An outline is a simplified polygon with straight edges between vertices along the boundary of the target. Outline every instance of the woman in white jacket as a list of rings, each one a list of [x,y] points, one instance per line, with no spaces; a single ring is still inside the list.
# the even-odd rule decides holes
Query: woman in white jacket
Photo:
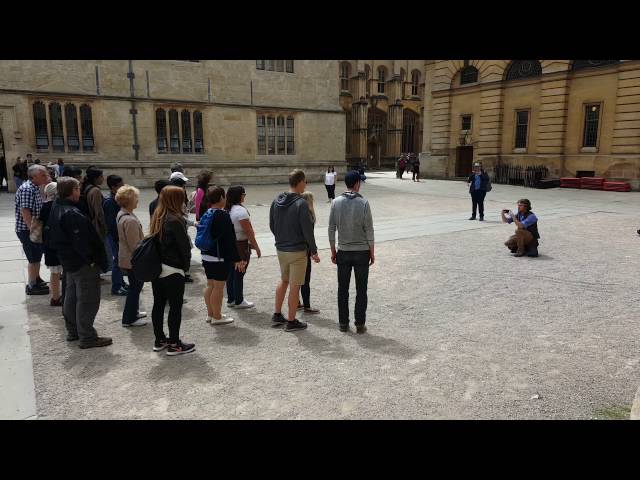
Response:
[[[328,203],[331,203],[332,200],[335,199],[335,184],[336,174],[333,166],[329,168],[325,174],[325,187],[327,191],[328,197]]]

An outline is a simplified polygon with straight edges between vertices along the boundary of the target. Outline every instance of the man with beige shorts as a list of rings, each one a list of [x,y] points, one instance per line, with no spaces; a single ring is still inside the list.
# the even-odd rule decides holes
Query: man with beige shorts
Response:
[[[306,329],[307,324],[296,319],[295,315],[298,305],[300,287],[305,283],[305,278],[307,262],[307,252],[311,252],[311,257],[316,264],[320,261],[314,236],[313,225],[308,205],[301,195],[305,191],[306,181],[304,172],[296,169],[289,174],[289,192],[283,192],[273,201],[270,210],[270,228],[275,237],[275,242],[281,273],[281,279],[276,287],[275,306],[275,312],[272,317],[273,322],[279,324],[286,324],[285,330],[289,332]],[[288,306],[288,317],[285,319],[281,312],[286,292],[289,287]]]

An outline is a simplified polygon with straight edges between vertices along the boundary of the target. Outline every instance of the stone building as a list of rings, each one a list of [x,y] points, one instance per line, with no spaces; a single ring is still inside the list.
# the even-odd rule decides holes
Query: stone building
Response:
[[[366,164],[369,168],[392,167],[401,153],[413,153],[418,154],[421,150],[425,60],[344,60],[339,62],[340,86],[340,103],[346,114],[346,140],[345,153],[348,165]]]
[[[214,171],[214,181],[223,184],[232,182],[261,183],[286,181],[288,172],[295,167],[303,168],[313,179],[318,179],[329,164],[345,168],[345,115],[340,105],[338,61],[266,60],[211,60],[192,61],[170,60],[85,60],[38,61],[2,60],[0,64],[0,131],[9,170],[17,157],[31,153],[45,163],[61,158],[68,164],[81,166],[96,165],[140,186],[151,186],[156,179],[168,176],[170,164],[179,160],[185,167],[187,175],[194,178],[203,167]]]
[[[424,104],[425,111],[421,166],[423,173],[433,177],[459,177],[469,174],[472,161],[481,161],[487,167],[502,164],[532,165],[545,164],[555,176],[573,176],[583,171],[611,179],[625,179],[638,189],[640,181],[640,60],[427,60],[425,69],[427,92]]]

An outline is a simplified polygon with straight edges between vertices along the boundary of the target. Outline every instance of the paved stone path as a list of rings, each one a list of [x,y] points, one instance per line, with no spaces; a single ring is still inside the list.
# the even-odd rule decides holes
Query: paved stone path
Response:
[[[195,249],[193,273],[197,283],[187,286],[182,336],[197,343],[196,353],[174,359],[151,352],[152,328],[121,329],[120,318],[124,298],[109,296],[109,285],[103,286],[103,300],[96,324],[100,333],[114,337],[113,347],[83,351],[65,342],[62,316],[41,297],[24,298],[24,264],[13,232],[12,197],[0,195],[1,229],[6,245],[0,266],[2,308],[22,309],[22,317],[0,315],[0,341],[16,351],[0,350],[21,372],[9,378],[5,361],[0,368],[0,388],[20,386],[2,401],[2,417],[23,418],[35,415],[34,384],[38,418],[594,418],[604,409],[629,408],[640,383],[639,319],[634,308],[640,299],[637,276],[640,219],[637,210],[640,194],[557,189],[537,190],[496,184],[487,199],[486,223],[468,221],[470,202],[465,183],[445,181],[401,182],[388,173],[371,174],[362,191],[371,201],[376,230],[377,262],[370,271],[368,335],[342,334],[337,330],[336,273],[327,250],[320,250],[321,263],[312,268],[312,303],[323,311],[317,316],[303,316],[310,329],[291,335],[269,324],[278,269],[267,221],[270,201],[284,186],[248,186],[247,204],[265,256],[252,259],[245,282],[247,299],[257,302],[255,309],[234,313],[236,324],[214,328],[205,323],[206,310],[201,297],[204,280]],[[529,198],[541,220],[541,256],[537,259],[513,259],[501,244],[513,229],[498,222],[500,209],[512,207],[521,196]],[[308,186],[316,194],[318,221],[315,234],[321,249],[327,249],[326,227],[329,207],[322,184]],[[146,206],[154,194],[144,190],[139,214],[147,227]],[[143,308],[150,312],[153,303],[149,286],[142,293]]]

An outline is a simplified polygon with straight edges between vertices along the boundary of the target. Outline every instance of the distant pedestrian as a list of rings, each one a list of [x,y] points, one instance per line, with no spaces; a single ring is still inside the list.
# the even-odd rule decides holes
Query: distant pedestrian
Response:
[[[65,176],[71,177],[76,179],[77,180],[81,183],[82,183],[82,176],[83,172],[81,168],[75,166],[69,165],[71,166],[65,166]]]
[[[473,173],[468,177],[467,181],[469,188],[469,192],[472,199],[472,215],[468,220],[476,220],[476,210],[479,209],[479,221],[484,221],[484,200],[487,192],[488,186],[490,180],[488,175],[482,168],[481,163],[475,163],[473,166]]]
[[[129,287],[126,292],[126,299],[122,317],[122,327],[147,325],[145,318],[147,314],[139,311],[139,300],[143,282],[135,277],[131,263],[131,257],[138,244],[143,240],[144,236],[141,223],[134,213],[139,201],[139,190],[135,187],[128,185],[121,185],[116,192],[115,200],[121,209],[117,214],[116,221],[118,247],[116,251],[118,252],[117,263],[122,272],[126,274],[129,281]]]
[[[207,171],[203,171],[198,175],[197,184],[197,188],[195,192],[194,201],[195,214],[196,222],[198,222],[203,214],[207,209],[207,205],[206,196],[212,176],[211,172]]]
[[[189,269],[191,257],[191,247],[183,214],[184,202],[184,189],[170,185],[161,190],[159,203],[151,219],[150,228],[150,236],[157,236],[158,246],[162,264],[161,274],[156,280],[152,281],[153,303],[152,317],[155,339],[153,351],[161,351],[167,348],[167,355],[172,356],[188,353],[195,351],[195,344],[183,342],[180,338],[180,329],[182,317],[182,309],[185,286],[185,272]],[[168,325],[169,329],[169,338],[164,332],[164,314],[167,302],[169,303]]]
[[[403,175],[407,164],[405,156],[401,156],[398,162],[398,165],[397,178],[402,179],[403,179]]]
[[[65,168],[64,162],[62,158],[58,158],[57,163],[58,168],[58,172],[57,173],[59,177],[64,176],[65,174],[64,170]]]
[[[329,167],[325,175],[325,187],[327,191],[328,197],[328,203],[331,203],[332,200],[335,199],[335,189],[336,175],[334,167]]]
[[[19,189],[23,182],[27,180],[27,169],[28,167],[25,161],[24,161],[18,156],[15,163],[12,168],[13,172],[15,186],[17,191]]]
[[[43,205],[39,217],[43,225],[43,247],[45,263],[50,272],[50,279],[49,284],[51,293],[50,306],[57,307],[63,305],[61,292],[60,288],[61,278],[63,271],[61,263],[58,258],[57,253],[50,245],[50,230],[48,223],[52,208],[57,196],[57,182],[52,182],[45,185],[44,192]]]
[[[337,198],[332,204],[330,212],[328,232],[332,258],[332,262],[338,265],[338,294],[339,330],[346,333],[349,329],[349,288],[352,268],[355,273],[356,292],[355,311],[355,325],[358,333],[366,333],[366,312],[368,300],[367,294],[369,267],[375,263],[374,242],[374,231],[371,211],[368,201],[359,193],[361,186],[358,172],[348,172],[345,176],[345,183],[348,190]],[[335,234],[337,228],[338,234],[338,245],[336,250]]]
[[[7,190],[8,192],[9,183],[7,167],[5,156],[0,156],[0,191],[5,188],[4,187],[4,183],[6,179],[7,186]]]
[[[174,162],[170,167],[171,174],[172,173],[179,172],[184,174],[184,169],[183,165],[179,162]]]
[[[27,164],[27,168],[32,165],[34,164],[33,158],[31,153],[28,153],[26,156],[25,163]]]
[[[295,331],[307,328],[307,324],[298,320],[295,316],[299,301],[300,287],[305,284],[305,279],[308,251],[316,264],[320,261],[314,236],[313,225],[307,202],[301,196],[306,186],[306,180],[304,172],[300,170],[293,170],[289,176],[289,191],[280,194],[272,203],[270,210],[270,229],[275,237],[275,242],[281,273],[281,279],[276,287],[275,310],[271,320],[276,323],[286,323],[285,331]],[[288,304],[288,317],[285,319],[281,312],[287,289],[289,289]]]
[[[412,180],[415,181],[419,182],[420,166],[420,161],[418,157],[416,156],[413,161],[412,174]]]
[[[123,186],[123,179],[118,175],[109,175],[107,178],[107,185],[109,189],[109,196],[104,200],[103,207],[106,225],[107,229],[106,242],[108,246],[107,254],[111,256],[111,295],[127,296],[127,285],[124,281],[122,272],[119,266],[119,231],[117,223],[117,217],[121,209],[121,207],[116,199],[116,194],[119,188]]]
[[[103,206],[104,199],[102,195],[100,187],[104,182],[103,171],[95,167],[91,166],[87,168],[82,188],[80,203],[80,209],[91,221],[102,240],[105,241],[107,232],[107,228]]]
[[[149,207],[149,216],[152,217],[154,213],[158,203],[160,195],[161,190],[170,184],[169,180],[161,179],[154,183],[154,188],[157,194],[156,198],[150,202]]]
[[[227,306],[231,308],[237,308],[241,309],[254,307],[254,303],[246,300],[244,297],[244,276],[249,263],[252,249],[256,251],[258,258],[261,258],[261,251],[256,239],[248,210],[244,207],[243,203],[246,197],[246,193],[243,186],[232,186],[227,190],[225,209],[228,212],[233,225],[236,236],[236,243],[238,254],[241,260],[247,262],[243,272],[233,268],[227,280]]]
[[[320,313],[319,309],[312,308],[310,302],[310,279],[312,266],[310,252],[307,252],[307,258],[305,278],[305,282],[301,287],[302,305],[299,304],[298,308],[302,307],[305,313],[314,314]],[[313,224],[316,225],[316,216],[314,206],[314,198],[312,193],[308,191],[304,191],[301,195],[308,204],[310,216]]]
[[[99,336],[93,325],[100,306],[100,271],[106,271],[107,261],[104,243],[89,218],[79,210],[78,205],[80,198],[80,184],[76,179],[69,177],[61,177],[58,181],[58,197],[53,206],[48,222],[50,237],[50,245],[57,253],[67,278],[63,310],[67,332],[67,341],[78,341],[81,349],[107,346],[112,344],[112,338]]]

